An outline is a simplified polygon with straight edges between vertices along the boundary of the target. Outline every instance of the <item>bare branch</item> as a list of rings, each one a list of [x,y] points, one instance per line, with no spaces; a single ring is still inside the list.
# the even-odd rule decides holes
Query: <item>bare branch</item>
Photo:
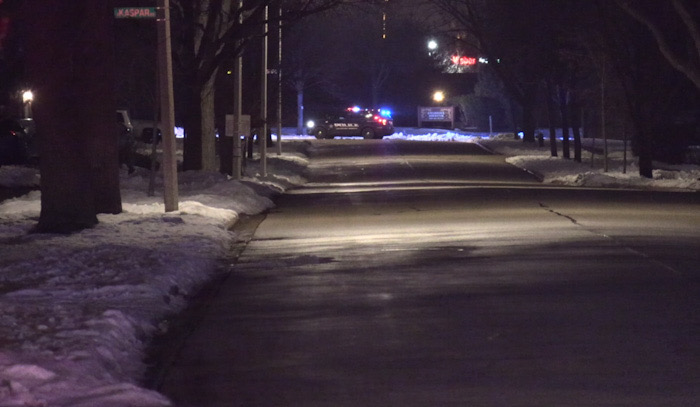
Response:
[[[616,0],[617,4],[629,15],[647,28],[653,36],[661,53],[674,68],[687,76],[700,91],[700,66],[693,66],[691,62],[683,60],[673,52],[661,28],[653,21],[631,5],[628,0]],[[691,24],[686,23],[689,30],[695,28],[695,32],[691,31],[691,35],[695,34],[694,39],[698,46],[698,42],[695,37],[700,37],[697,32],[697,28],[689,15],[687,16]],[[678,3],[676,10],[686,11],[678,0],[673,0],[674,4]],[[685,20],[681,12],[679,11],[681,18]]]
[[[693,17],[680,0],[672,0],[675,9],[688,30],[695,45],[696,51],[700,58],[700,30]]]

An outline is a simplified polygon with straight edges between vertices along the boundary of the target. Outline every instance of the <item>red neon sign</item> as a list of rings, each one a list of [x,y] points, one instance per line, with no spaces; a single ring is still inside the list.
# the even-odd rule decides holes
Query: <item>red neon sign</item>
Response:
[[[474,57],[461,56],[457,55],[453,55],[452,57],[451,55],[451,60],[454,65],[465,66],[472,66],[477,64],[477,59]]]

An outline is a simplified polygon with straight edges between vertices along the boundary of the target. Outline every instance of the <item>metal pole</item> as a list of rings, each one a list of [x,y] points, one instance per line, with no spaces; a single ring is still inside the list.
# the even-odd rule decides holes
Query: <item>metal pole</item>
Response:
[[[239,53],[236,57],[234,65],[234,84],[235,88],[234,105],[233,157],[232,172],[232,178],[236,180],[240,179],[242,175],[242,159],[241,130],[242,100],[242,67],[243,69],[241,50],[238,50]],[[238,23],[242,25],[242,16],[243,0],[239,0],[239,12]]]
[[[265,6],[263,18],[264,18],[263,29],[262,65],[261,72],[261,120],[262,124],[259,136],[261,172],[262,177],[267,177],[267,131],[268,127],[267,96],[267,82],[268,54],[268,6]]]
[[[278,12],[278,56],[277,63],[278,61],[277,72],[277,125],[277,155],[281,155],[282,151],[282,4],[280,1]]]
[[[605,57],[603,57],[603,69],[601,77],[601,129],[604,146],[604,172],[607,173],[608,171],[608,144],[605,121],[606,123],[605,110],[605,92],[606,70],[606,64]]]
[[[164,198],[165,212],[178,211],[178,192],[177,169],[174,127],[174,111],[172,79],[173,75],[171,54],[170,19],[169,0],[159,0],[159,4],[162,11],[162,19],[158,21],[158,53],[160,104],[161,118],[163,127],[162,131],[163,153]]]
[[[623,140],[623,145],[624,149],[623,152],[623,174],[627,174],[627,149],[628,141],[626,125],[624,119],[623,120],[622,124]]]

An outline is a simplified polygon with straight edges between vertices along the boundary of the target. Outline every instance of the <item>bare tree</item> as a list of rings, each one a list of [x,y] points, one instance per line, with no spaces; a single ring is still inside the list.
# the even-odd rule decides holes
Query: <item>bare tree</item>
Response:
[[[185,117],[184,169],[203,169],[212,170],[216,169],[215,158],[214,81],[217,72],[226,61],[240,54],[251,40],[262,35],[262,25],[267,22],[263,18],[266,7],[277,4],[278,0],[244,0],[242,8],[237,0],[178,0],[173,2],[178,8],[173,14],[177,19],[177,43],[174,49],[177,64],[182,71],[181,82],[185,88],[183,93]],[[283,20],[292,21],[330,8],[342,3],[344,0],[289,0],[281,3],[284,10]]]
[[[340,74],[342,65],[339,60],[339,55],[335,50],[334,44],[339,40],[340,31],[337,27],[338,23],[335,14],[321,13],[309,17],[291,26],[287,33],[284,46],[286,50],[282,68],[285,73],[285,82],[294,89],[297,97],[297,132],[302,135],[304,123],[304,92],[317,86],[332,87],[336,77]]]
[[[631,19],[624,19],[625,12],[615,4],[599,0],[596,5],[600,13],[599,18],[602,47],[607,63],[612,74],[608,81],[615,81],[623,93],[628,115],[634,126],[632,142],[633,148],[639,159],[639,172],[641,176],[651,178],[653,169],[652,159],[661,156],[665,148],[674,147],[672,142],[664,140],[666,136],[658,130],[678,106],[678,101],[688,94],[684,76],[667,64],[659,63],[665,59],[660,52],[652,47],[653,41],[648,30]],[[660,14],[663,9],[656,9]]]

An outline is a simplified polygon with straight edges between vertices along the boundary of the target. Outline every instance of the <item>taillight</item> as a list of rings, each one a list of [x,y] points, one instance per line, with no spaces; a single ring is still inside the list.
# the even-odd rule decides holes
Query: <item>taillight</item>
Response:
[[[380,115],[375,115],[373,118],[374,121],[381,124],[381,125],[385,125],[387,124],[387,120],[379,116]]]

